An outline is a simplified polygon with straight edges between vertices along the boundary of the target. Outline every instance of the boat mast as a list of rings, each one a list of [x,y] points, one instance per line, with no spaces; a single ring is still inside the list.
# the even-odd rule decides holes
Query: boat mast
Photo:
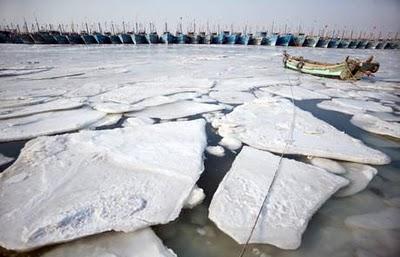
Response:
[[[100,22],[98,22],[99,33],[102,34],[102,30]]]
[[[38,17],[35,17],[35,21],[38,33],[40,31],[39,24],[37,18]]]
[[[272,23],[271,34],[275,33],[274,32],[274,19]]]
[[[85,23],[86,31],[89,35],[90,34],[89,31],[88,25],[86,21]]]

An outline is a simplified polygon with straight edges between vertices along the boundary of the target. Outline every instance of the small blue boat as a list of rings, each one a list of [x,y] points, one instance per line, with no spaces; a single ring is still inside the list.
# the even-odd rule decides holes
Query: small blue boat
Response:
[[[279,35],[276,43],[277,46],[288,46],[292,44],[293,44],[293,35],[291,34],[282,34],[284,35]]]
[[[132,34],[122,33],[118,35],[120,39],[123,44],[132,44],[134,43],[132,38],[131,35]]]
[[[272,33],[274,34],[268,34],[265,38],[264,46],[265,45],[272,46],[276,46],[276,45],[278,38],[278,34],[276,33]]]
[[[338,38],[334,38],[330,39],[330,40],[327,47],[330,48],[338,48],[339,44],[341,40]]]
[[[212,44],[224,44],[226,40],[226,34],[229,35],[229,32],[222,32],[218,34],[214,34],[212,40]]]

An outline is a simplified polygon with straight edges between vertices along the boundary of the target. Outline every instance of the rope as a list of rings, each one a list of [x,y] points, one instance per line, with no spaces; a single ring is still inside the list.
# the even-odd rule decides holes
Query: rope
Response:
[[[296,108],[294,102],[294,97],[292,85],[290,80],[288,76],[287,77],[286,68],[285,71],[285,75],[286,75],[289,82],[290,89],[291,93],[291,100],[293,108],[293,112],[290,129],[289,132],[289,137],[280,156],[270,187],[268,189],[258,213],[249,235],[244,246],[243,246],[241,251],[238,257],[243,257],[246,251],[255,229],[261,215],[264,206],[268,198],[268,196],[275,181],[279,170],[280,169],[283,158],[289,146],[293,140],[293,136],[295,125],[296,112]]]

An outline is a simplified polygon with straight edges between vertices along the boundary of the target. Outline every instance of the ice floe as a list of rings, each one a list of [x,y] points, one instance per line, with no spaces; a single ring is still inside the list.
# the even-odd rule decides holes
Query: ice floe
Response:
[[[10,157],[4,156],[4,155],[0,153],[0,166],[4,165],[5,164],[9,163],[15,159]]]
[[[342,174],[346,173],[346,169],[338,162],[333,160],[323,158],[315,157],[311,157],[310,159],[310,163],[315,166],[322,168],[332,173],[337,174]]]
[[[92,107],[97,110],[103,112],[111,114],[119,114],[127,112],[142,110],[144,107],[127,104],[123,103],[111,102],[96,102],[91,104]]]
[[[49,135],[71,131],[79,130],[79,129],[84,128],[104,118],[107,114],[87,108],[80,108],[82,109],[64,110],[65,111],[48,112],[36,114],[30,116],[0,120],[0,142],[23,140],[45,135]]]
[[[114,125],[118,123],[122,117],[122,114],[107,114],[105,117],[98,121],[92,124],[87,128],[92,129],[94,129],[99,127],[110,126]]]
[[[326,95],[301,87],[297,86],[279,85],[275,85],[277,86],[270,86],[262,88],[262,90],[264,90],[268,92],[288,98],[292,98],[292,97],[297,100],[319,99],[330,99],[330,97]]]
[[[351,118],[350,122],[354,125],[360,128],[369,132],[382,135],[386,135],[397,138],[400,138],[400,123],[398,122],[391,122],[385,121],[375,116],[368,114],[356,114]]]
[[[358,215],[348,217],[345,221],[345,224],[350,227],[366,229],[372,230],[389,229],[400,229],[400,208],[387,208],[377,212]]]
[[[255,148],[281,153],[287,144],[286,154],[297,154],[335,159],[356,162],[375,164],[386,164],[390,162],[390,158],[386,154],[368,147],[358,140],[342,132],[325,122],[316,118],[309,113],[295,106],[288,100],[280,98],[261,98],[249,103],[236,107],[233,111],[220,120],[213,122],[213,126],[218,126],[218,133],[224,137],[233,137]],[[293,114],[295,120],[293,134],[293,140],[289,142],[290,138],[291,125]]]
[[[357,113],[369,111],[376,112],[392,112],[393,110],[391,107],[382,105],[381,103],[372,101],[368,101],[356,99],[339,98],[335,98],[331,100],[326,100],[322,102],[317,104],[317,106],[323,109],[331,110],[341,112],[352,115]]]
[[[220,145],[225,147],[230,150],[234,151],[239,149],[242,145],[242,142],[234,137],[228,136],[226,136],[222,138],[219,143]]]
[[[311,217],[332,194],[349,182],[345,179],[337,176],[317,167],[293,160],[283,158],[275,182],[271,185],[275,171],[278,167],[280,157],[270,153],[245,146],[236,158],[231,168],[222,181],[213,197],[209,210],[209,217],[222,230],[241,244],[245,243],[249,235],[259,210],[270,187],[270,192],[264,205],[263,210],[252,237],[249,243],[268,243],[284,249],[297,249],[301,243],[301,238]]]
[[[203,189],[198,187],[199,186],[195,185],[185,202],[184,204],[184,208],[188,208],[191,209],[196,206],[200,204],[201,204],[205,197],[205,195]]]
[[[222,106],[213,104],[208,104],[190,101],[178,101],[173,103],[155,106],[149,107],[141,111],[133,112],[125,115],[130,116],[157,118],[167,120],[180,118],[210,112],[216,111],[224,109]]]
[[[23,108],[19,108],[11,111],[8,111],[4,112],[0,110],[0,119],[4,119],[13,118],[24,116],[51,111],[65,110],[78,108],[82,106],[83,106],[84,103],[83,103],[82,99],[58,99],[51,101],[27,106]]]
[[[217,101],[229,104],[241,104],[245,102],[249,102],[255,99],[255,96],[247,92],[235,91],[229,91],[226,90],[222,91],[214,91],[210,92],[209,96]]]
[[[130,127],[146,125],[150,125],[155,123],[155,120],[147,117],[130,117],[132,118],[128,118],[123,122],[122,126],[125,127]]]
[[[351,182],[348,186],[341,189],[334,195],[338,197],[343,197],[353,195],[365,189],[377,173],[377,169],[368,165],[361,164],[355,163],[342,162],[341,165],[346,169],[346,173],[342,175]]]
[[[114,256],[123,257],[176,257],[173,251],[165,247],[155,233],[149,228],[139,230],[137,231],[128,233],[118,232],[112,232],[77,240],[68,244],[64,244],[56,247],[43,255],[43,257],[116,257]]]
[[[208,146],[206,149],[207,153],[208,153],[215,156],[222,157],[225,155],[225,151],[223,147],[219,146]]]
[[[203,152],[207,145],[204,120],[199,119],[193,121],[168,123],[108,130],[84,131],[77,133],[37,138],[28,142],[15,162],[0,175],[0,232],[0,245],[8,249],[25,250],[48,244],[70,240],[89,235],[111,230],[128,232],[156,224],[163,224],[176,219],[204,168],[203,161]]]

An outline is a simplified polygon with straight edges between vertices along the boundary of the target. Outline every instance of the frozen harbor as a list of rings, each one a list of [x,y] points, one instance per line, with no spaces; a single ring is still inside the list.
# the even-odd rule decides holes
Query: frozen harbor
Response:
[[[400,125],[400,51],[386,51],[339,49],[290,49],[290,54],[330,62],[339,62],[349,55],[365,59],[371,54],[381,63],[380,70],[373,79],[349,82],[314,77],[283,69],[281,57],[283,48],[211,46],[54,46],[0,45],[0,256],[77,256],[77,249],[99,256],[151,256],[207,257],[238,256],[265,196],[269,192],[261,217],[245,256],[268,257],[332,256],[336,257],[397,256],[400,252]],[[281,169],[275,170],[282,151],[285,155]],[[278,177],[272,182],[275,171]]]

